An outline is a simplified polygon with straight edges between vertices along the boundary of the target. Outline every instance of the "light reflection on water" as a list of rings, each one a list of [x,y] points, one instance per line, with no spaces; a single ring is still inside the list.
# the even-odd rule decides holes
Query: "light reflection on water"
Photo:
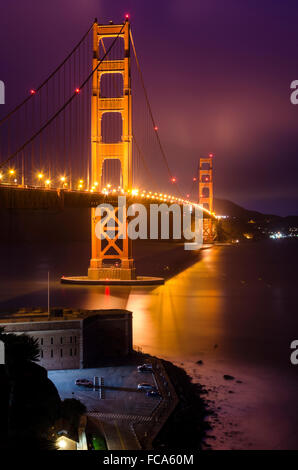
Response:
[[[161,355],[185,357],[208,356],[228,357],[231,361],[253,365],[263,362],[274,366],[288,364],[288,345],[298,330],[298,317],[294,313],[296,309],[296,271],[298,252],[297,244],[271,242],[236,247],[217,247],[203,251],[199,261],[165,282],[165,286],[151,287],[140,287],[68,286],[59,284],[60,274],[80,274],[87,270],[88,258],[86,246],[56,245],[45,250],[43,246],[31,245],[8,251],[2,246],[0,273],[0,310],[29,306],[47,306],[47,270],[51,272],[51,304],[57,306],[93,309],[108,308],[127,308],[133,312],[134,344],[142,347],[145,351]],[[171,251],[172,263],[176,262]],[[155,258],[162,258],[159,252]]]

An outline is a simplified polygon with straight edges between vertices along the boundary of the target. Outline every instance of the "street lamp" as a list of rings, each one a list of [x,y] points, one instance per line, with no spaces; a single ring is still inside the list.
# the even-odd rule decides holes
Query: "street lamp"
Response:
[[[10,183],[15,182],[16,182],[16,181],[15,177],[14,179],[16,171],[14,169],[10,169],[8,172],[10,181]]]
[[[62,182],[62,186],[64,189],[67,185],[66,178],[65,176],[61,176],[60,179],[61,184]]]
[[[37,175],[38,180],[41,185],[41,182],[44,177],[44,176],[40,171]]]

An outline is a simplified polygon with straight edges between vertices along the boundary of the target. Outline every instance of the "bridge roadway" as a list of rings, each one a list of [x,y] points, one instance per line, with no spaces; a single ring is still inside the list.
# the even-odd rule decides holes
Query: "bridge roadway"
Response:
[[[118,195],[96,193],[88,191],[78,191],[62,189],[22,187],[18,186],[6,186],[0,184],[0,209],[53,209],[76,208],[84,208],[95,207],[104,202],[116,205]],[[166,203],[170,204],[174,203],[183,204],[176,201],[163,201],[158,196],[153,198],[144,198],[137,196],[126,195],[128,204],[133,203],[141,203],[145,205],[152,203]],[[210,216],[204,212],[204,218]]]
[[[114,203],[118,200],[116,196],[108,196],[98,193],[93,193],[85,191],[73,191],[61,189],[49,189],[13,186],[4,186],[0,185],[0,209],[45,209],[82,208],[95,207],[103,202],[109,202]]]

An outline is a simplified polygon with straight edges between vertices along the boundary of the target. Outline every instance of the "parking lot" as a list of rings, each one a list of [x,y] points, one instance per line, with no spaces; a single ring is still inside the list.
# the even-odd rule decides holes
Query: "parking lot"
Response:
[[[155,397],[147,397],[146,392],[137,390],[138,384],[144,382],[157,386],[152,372],[147,372],[139,373],[135,365],[110,367],[86,369],[49,371],[48,376],[58,389],[61,399],[70,398],[74,398],[78,399],[84,403],[89,413],[110,413],[114,415],[130,415],[146,417],[150,416],[160,400]],[[93,381],[94,376],[103,377],[104,383],[103,398],[100,397],[100,390],[75,385],[76,379],[87,379]]]

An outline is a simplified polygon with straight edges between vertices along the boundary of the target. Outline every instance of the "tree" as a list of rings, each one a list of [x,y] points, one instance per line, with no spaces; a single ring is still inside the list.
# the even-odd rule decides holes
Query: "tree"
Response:
[[[4,404],[0,410],[2,426],[0,436],[0,448],[13,449],[17,440],[20,448],[28,448],[31,444],[37,449],[55,449],[55,442],[50,434],[49,430],[60,416],[60,407],[61,401],[57,390],[53,383],[48,379],[46,369],[37,364],[40,352],[37,340],[25,334],[19,335],[11,333],[6,334],[0,326],[0,338],[5,344],[5,365],[0,380],[0,404]]]
[[[35,362],[39,361],[40,351],[37,339],[31,337],[25,334],[18,335],[14,334],[4,334],[0,332],[2,341],[5,343],[6,359],[7,363],[16,365],[23,363],[27,361]]]
[[[220,219],[217,223],[216,228],[216,240],[220,242],[225,242],[228,238],[228,237],[223,227],[222,221]]]
[[[78,400],[73,398],[69,399],[66,399],[62,401],[61,406],[61,417],[66,420],[69,421],[76,429],[78,426],[80,417],[84,414],[85,414],[87,410],[85,405]]]

